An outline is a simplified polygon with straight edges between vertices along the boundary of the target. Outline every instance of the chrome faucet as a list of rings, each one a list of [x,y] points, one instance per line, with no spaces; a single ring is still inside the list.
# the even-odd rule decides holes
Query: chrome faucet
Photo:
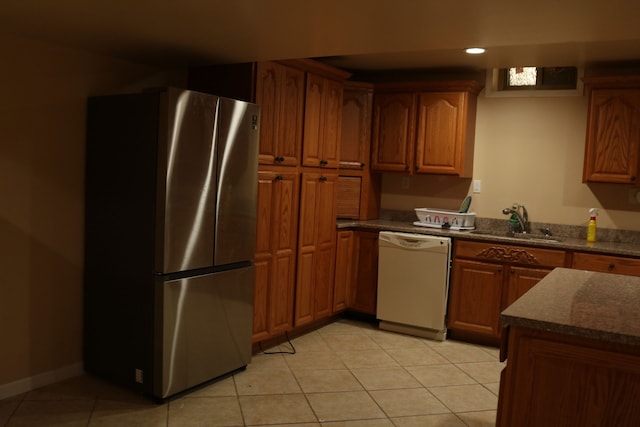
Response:
[[[529,232],[529,226],[528,213],[524,205],[517,206],[519,205],[513,205],[519,208],[518,209],[508,208],[504,208],[502,211],[503,214],[508,215],[515,215],[516,218],[520,227],[520,232],[524,234]],[[521,216],[518,210],[521,208],[522,210],[522,214]],[[517,230],[510,230],[510,232],[517,232]]]

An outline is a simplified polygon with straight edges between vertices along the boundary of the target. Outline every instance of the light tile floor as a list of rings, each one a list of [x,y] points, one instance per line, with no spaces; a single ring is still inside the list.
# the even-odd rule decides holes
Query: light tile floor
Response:
[[[297,354],[258,354],[244,371],[161,405],[87,375],[52,385],[18,396],[0,401],[0,426],[161,426],[165,427],[214,426],[366,426],[475,427],[495,425],[499,377],[503,364],[499,362],[497,349],[452,341],[439,342],[383,331],[370,324],[348,320],[341,320],[293,340]],[[291,348],[285,344],[265,351],[287,351]]]

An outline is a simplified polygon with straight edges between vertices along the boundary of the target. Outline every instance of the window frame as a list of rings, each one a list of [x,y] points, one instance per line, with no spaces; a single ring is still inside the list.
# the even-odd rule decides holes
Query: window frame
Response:
[[[498,70],[498,84],[497,91],[504,92],[516,91],[565,90],[576,90],[579,86],[579,81],[580,71],[577,67],[567,66],[561,67],[536,67],[536,85],[520,85],[518,86],[509,84],[509,70],[516,67],[502,68]],[[549,74],[558,68],[563,71],[568,70],[573,73],[567,79],[567,81],[559,82],[549,82],[550,79]]]

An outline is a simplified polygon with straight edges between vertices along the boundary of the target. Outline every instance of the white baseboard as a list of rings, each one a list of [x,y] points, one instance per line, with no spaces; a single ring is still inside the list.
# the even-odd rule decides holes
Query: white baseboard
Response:
[[[68,365],[59,369],[58,369],[22,379],[6,384],[0,384],[0,400],[23,393],[70,378],[81,375],[84,373],[83,363],[78,363],[76,364]]]

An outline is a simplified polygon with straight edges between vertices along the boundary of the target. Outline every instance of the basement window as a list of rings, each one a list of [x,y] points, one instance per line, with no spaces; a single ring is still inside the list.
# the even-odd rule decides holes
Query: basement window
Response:
[[[544,90],[573,90],[577,89],[578,71],[577,67],[514,67],[499,70],[498,87],[498,91]]]

